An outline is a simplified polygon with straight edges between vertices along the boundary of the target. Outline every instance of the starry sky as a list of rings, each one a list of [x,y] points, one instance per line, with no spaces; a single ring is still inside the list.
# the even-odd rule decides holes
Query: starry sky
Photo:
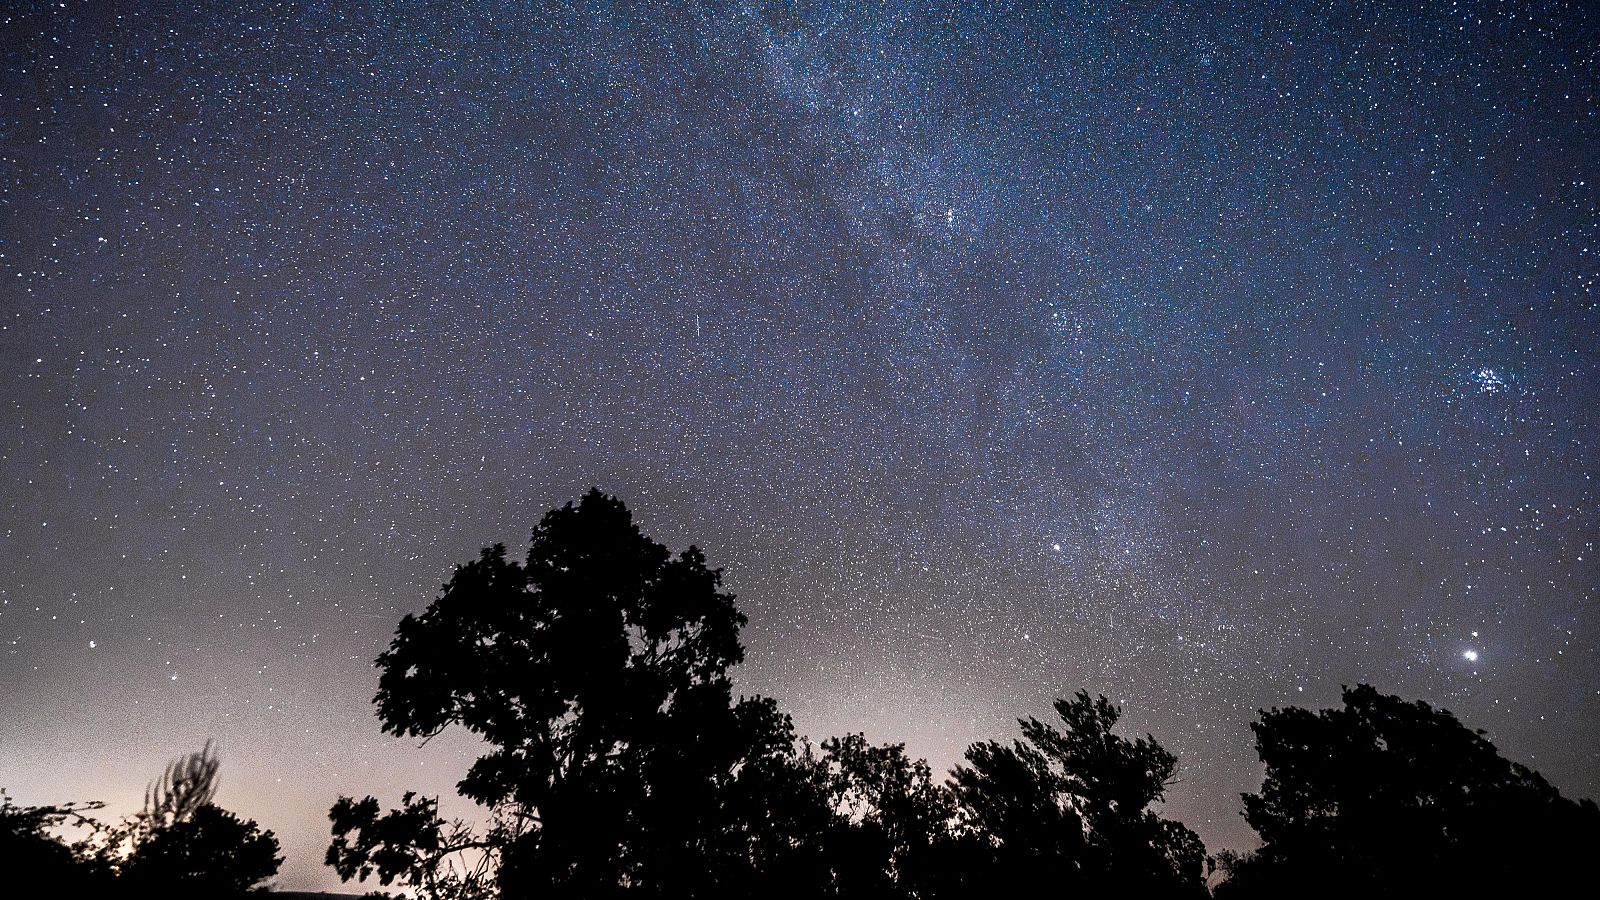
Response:
[[[1167,807],[1216,849],[1252,846],[1237,795],[1260,784],[1248,723],[1261,706],[1329,704],[1356,681],[1448,707],[1573,796],[1600,795],[1600,459],[1600,11],[1581,2],[1256,4],[422,3],[120,4],[8,3],[0,28],[0,783],[23,803],[99,798],[126,813],[166,760],[215,737],[223,759],[222,804],[275,829],[287,851],[281,886],[330,889],[325,814],[337,793],[450,792],[477,748],[460,738],[418,747],[379,734],[372,663],[401,615],[423,607],[455,565],[497,540],[519,548],[541,513],[595,485],[621,496],[659,541],[705,547],[750,616],[739,689],[776,696],[814,738],[860,729],[949,767],[970,741],[1013,734],[1013,721],[1080,687],[1111,696],[1182,761]]]

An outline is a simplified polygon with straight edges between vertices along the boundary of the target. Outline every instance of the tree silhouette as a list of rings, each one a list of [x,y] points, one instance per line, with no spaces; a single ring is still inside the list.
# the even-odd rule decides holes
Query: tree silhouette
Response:
[[[471,896],[486,880],[441,867],[453,852],[479,853],[501,896],[606,897],[959,897],[991,892],[997,885],[1139,891],[1143,896],[1203,894],[1204,849],[1191,831],[1149,812],[1175,771],[1175,759],[1148,737],[1131,741],[1112,735],[1118,708],[1082,693],[1057,705],[1064,729],[1024,719],[1024,743],[975,745],[949,785],[936,784],[927,763],[910,759],[901,745],[872,746],[859,734],[824,742],[819,752],[796,738],[791,721],[770,698],[733,699],[728,673],[744,656],[737,635],[745,620],[697,547],[675,555],[642,534],[622,502],[593,489],[578,502],[548,512],[535,529],[525,561],[513,562],[499,544],[460,567],[422,614],[403,617],[389,648],[379,656],[378,715],[386,732],[425,740],[455,726],[481,736],[489,748],[457,784],[461,794],[491,809],[492,824],[481,837],[439,819],[436,803],[407,794],[400,807],[383,814],[376,800],[341,798],[330,813],[335,837],[327,858],[343,878],[407,886],[430,896]]]
[[[790,718],[768,697],[742,700],[725,710],[712,706],[673,722],[667,737],[642,756],[641,774],[653,797],[639,809],[641,860],[665,877],[630,884],[629,894],[696,897],[772,896],[826,896],[836,889],[825,851],[825,839],[835,826],[822,769],[808,748],[798,747]]]
[[[755,877],[753,867],[786,865],[794,841],[772,839],[766,803],[794,806],[795,797],[751,799],[750,795],[809,783],[788,720],[768,699],[733,700],[727,671],[744,657],[737,633],[745,620],[697,547],[675,555],[642,534],[622,502],[593,489],[578,502],[547,513],[535,529],[525,562],[518,564],[498,544],[458,570],[423,614],[405,616],[378,664],[381,671],[375,703],[385,731],[427,739],[454,725],[479,735],[492,749],[472,765],[458,786],[463,795],[525,825],[500,850],[499,884],[504,893],[601,898],[621,893],[706,897]],[[360,873],[360,857],[345,862]]]
[[[830,801],[839,819],[827,844],[829,863],[834,870],[841,895],[915,898],[935,895],[946,874],[944,853],[951,849],[953,796],[948,788],[934,782],[928,763],[908,757],[902,744],[872,746],[860,733],[824,741],[822,763],[827,772]]]
[[[1450,713],[1421,702],[1407,702],[1363,685],[1343,690],[1343,708],[1314,712],[1294,707],[1263,712],[1253,727],[1266,774],[1260,793],[1244,795],[1245,816],[1264,842],[1257,854],[1227,860],[1230,878],[1217,889],[1218,897],[1349,896],[1361,892],[1426,896],[1485,891],[1511,896],[1548,896],[1588,875],[1588,858],[1600,841],[1600,813],[1592,801],[1570,802],[1534,771],[1503,758],[1483,733],[1465,727]]]
[[[1055,703],[1062,729],[1032,718],[1020,720],[1024,739],[1005,745],[992,741],[973,745],[954,774],[954,791],[966,837],[962,869],[969,884],[988,884],[1009,891],[1076,889],[1093,895],[1204,896],[1204,847],[1194,832],[1147,809],[1161,799],[1176,770],[1176,759],[1149,736],[1130,741],[1112,733],[1121,711],[1103,696],[1093,699],[1083,691]]]

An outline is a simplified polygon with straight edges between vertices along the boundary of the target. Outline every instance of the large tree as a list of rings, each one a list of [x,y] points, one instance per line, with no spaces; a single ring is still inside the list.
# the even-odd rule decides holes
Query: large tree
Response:
[[[1421,702],[1407,702],[1365,685],[1343,690],[1343,708],[1314,711],[1293,707],[1264,712],[1252,726],[1266,773],[1260,793],[1244,795],[1245,816],[1264,843],[1255,855],[1229,860],[1230,877],[1217,894],[1234,897],[1401,895],[1432,896],[1465,893],[1511,896],[1554,896],[1558,885],[1589,878],[1592,852],[1600,845],[1600,813],[1592,801],[1568,801],[1538,773],[1502,757],[1481,731],[1470,729],[1448,712]]]
[[[405,616],[378,664],[381,671],[375,703],[385,731],[426,739],[455,726],[479,735],[490,748],[458,784],[463,795],[497,811],[501,821],[499,884],[506,894],[599,898],[615,895],[725,896],[729,885],[753,883],[759,869],[785,873],[791,884],[803,876],[793,857],[809,845],[774,829],[826,827],[825,794],[795,746],[791,724],[768,699],[733,699],[727,670],[744,657],[737,633],[746,620],[695,546],[675,555],[642,533],[621,501],[593,489],[578,502],[549,512],[536,527],[524,562],[513,561],[499,544],[458,570],[422,614]],[[363,839],[345,840],[342,872],[361,873]],[[346,838],[368,822],[344,816]]]

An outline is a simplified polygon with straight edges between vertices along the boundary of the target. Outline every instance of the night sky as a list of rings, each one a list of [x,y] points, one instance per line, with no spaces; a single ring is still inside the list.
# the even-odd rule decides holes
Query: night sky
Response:
[[[126,813],[166,760],[215,737],[223,760],[221,803],[277,831],[287,855],[281,886],[331,888],[325,813],[338,793],[452,792],[476,748],[464,738],[417,746],[380,735],[372,664],[402,614],[422,608],[456,565],[495,541],[521,548],[540,514],[596,485],[623,498],[657,540],[705,547],[750,616],[738,689],[775,696],[813,738],[862,729],[948,768],[971,740],[1013,735],[1015,719],[1081,687],[1107,694],[1181,759],[1168,807],[1216,849],[1252,846],[1237,795],[1261,783],[1248,724],[1260,706],[1329,704],[1356,681],[1447,707],[1574,797],[1600,793],[1600,11],[1583,3],[1069,4],[522,4],[215,3],[164,13],[129,3],[9,3],[0,30],[0,784],[22,803],[102,798]]]

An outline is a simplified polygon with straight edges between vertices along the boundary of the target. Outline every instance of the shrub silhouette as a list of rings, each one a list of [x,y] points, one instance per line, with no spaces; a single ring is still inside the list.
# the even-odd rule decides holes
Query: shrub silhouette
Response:
[[[117,825],[108,825],[89,814],[104,807],[100,802],[21,808],[0,793],[0,872],[6,872],[6,887],[21,896],[229,898],[255,890],[276,873],[282,861],[275,835],[213,804],[219,764],[208,742],[204,749],[174,761],[147,791],[143,811]],[[64,827],[82,829],[86,836],[70,845],[55,832]]]
[[[130,848],[125,858],[116,861],[119,889],[134,896],[225,897],[241,895],[275,875],[282,861],[275,835],[214,805],[220,765],[209,740],[202,750],[177,759],[147,788],[144,809],[122,828],[113,832],[110,852],[125,841]]]
[[[220,762],[212,750],[212,744],[209,740],[200,751],[179,758],[168,765],[161,776],[147,787],[144,808],[135,820],[143,832],[150,833],[162,831],[178,823],[193,819],[203,807],[211,804],[219,784]]]
[[[834,871],[841,895],[912,898],[937,896],[946,878],[946,854],[953,850],[954,797],[949,788],[934,782],[928,763],[907,757],[903,745],[872,746],[860,733],[822,742],[822,765],[825,771],[833,820],[827,845],[827,860]]]
[[[219,898],[242,895],[277,873],[281,860],[276,839],[270,831],[262,832],[257,825],[209,803],[195,807],[186,817],[157,829],[137,845],[122,866],[118,884],[124,889],[145,896]]]

